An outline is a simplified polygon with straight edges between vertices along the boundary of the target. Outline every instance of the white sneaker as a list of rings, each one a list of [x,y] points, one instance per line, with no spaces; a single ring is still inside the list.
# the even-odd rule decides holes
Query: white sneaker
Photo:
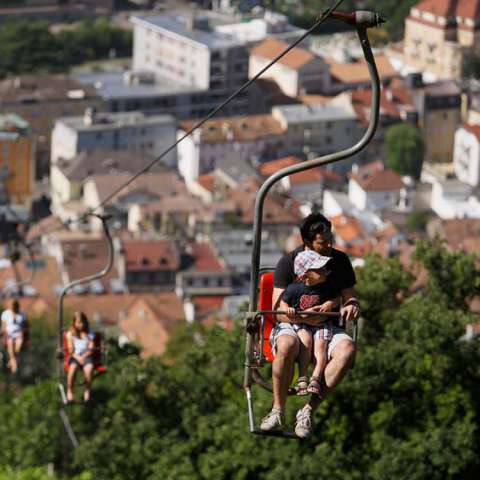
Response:
[[[302,439],[307,438],[311,435],[312,431],[312,420],[311,422],[312,408],[304,407],[298,411],[296,416],[295,433],[298,437]]]
[[[283,428],[284,420],[284,415],[281,410],[276,408],[272,408],[272,409],[262,420],[260,427],[261,431],[267,431],[279,429]]]

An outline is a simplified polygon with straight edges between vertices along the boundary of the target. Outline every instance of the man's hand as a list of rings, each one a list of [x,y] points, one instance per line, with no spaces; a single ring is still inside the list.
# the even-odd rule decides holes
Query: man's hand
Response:
[[[343,319],[347,321],[352,320],[358,319],[360,315],[360,309],[358,303],[351,303],[341,308],[340,312]]]

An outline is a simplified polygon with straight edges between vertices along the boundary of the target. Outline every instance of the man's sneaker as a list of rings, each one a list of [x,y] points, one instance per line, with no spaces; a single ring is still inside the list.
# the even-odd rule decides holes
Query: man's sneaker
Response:
[[[284,420],[284,415],[281,410],[276,408],[272,408],[272,409],[262,420],[260,427],[261,431],[266,431],[277,430],[283,428]]]
[[[295,433],[298,437],[303,439],[309,437],[312,431],[312,420],[311,422],[312,408],[304,407],[298,411],[296,416]]]

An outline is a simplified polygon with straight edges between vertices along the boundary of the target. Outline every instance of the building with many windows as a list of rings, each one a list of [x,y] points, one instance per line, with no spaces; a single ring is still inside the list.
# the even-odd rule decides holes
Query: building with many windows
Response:
[[[35,159],[34,154],[35,146],[34,141],[30,133],[29,124],[16,114],[2,114],[0,117],[0,197],[8,197],[11,202],[20,203],[24,203],[33,192],[35,169]],[[3,201],[8,200],[4,198]]]
[[[426,71],[444,79],[457,77],[461,75],[465,60],[470,54],[478,54],[480,50],[480,0],[422,0],[410,10],[410,14],[407,18],[405,24],[404,53],[404,62],[409,66],[421,71]]]

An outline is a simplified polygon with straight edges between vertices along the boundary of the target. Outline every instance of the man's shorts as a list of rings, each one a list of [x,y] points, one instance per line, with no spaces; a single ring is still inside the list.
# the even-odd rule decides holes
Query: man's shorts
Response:
[[[297,332],[299,328],[294,325],[287,322],[281,322],[276,324],[272,331],[270,335],[270,343],[274,356],[276,353],[276,345],[277,339],[281,336],[285,335],[294,337],[298,338]],[[330,359],[332,353],[335,348],[341,341],[346,340],[353,342],[353,340],[343,329],[339,327],[334,325],[332,328],[332,335],[328,345],[328,359]]]

